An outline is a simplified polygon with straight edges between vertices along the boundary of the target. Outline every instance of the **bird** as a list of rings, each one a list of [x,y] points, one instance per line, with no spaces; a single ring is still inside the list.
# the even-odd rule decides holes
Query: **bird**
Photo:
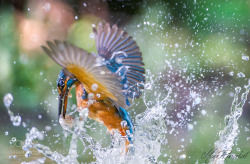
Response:
[[[144,89],[145,75],[144,63],[142,60],[142,54],[139,47],[134,39],[127,32],[120,28],[115,24],[111,27],[109,23],[100,23],[97,26],[93,26],[93,30],[97,53],[90,53],[85,50],[74,45],[66,41],[61,41],[57,40],[51,41],[47,41],[47,46],[41,46],[45,53],[53,60],[62,67],[57,80],[57,88],[59,95],[58,117],[62,116],[64,120],[67,115],[66,114],[68,97],[72,88],[75,87],[76,93],[76,99],[78,110],[84,110],[88,109],[88,117],[106,126],[108,131],[112,134],[116,129],[126,140],[125,145],[127,153],[128,151],[128,145],[133,144],[134,140],[134,125],[126,109],[131,105],[131,101],[140,97]]]

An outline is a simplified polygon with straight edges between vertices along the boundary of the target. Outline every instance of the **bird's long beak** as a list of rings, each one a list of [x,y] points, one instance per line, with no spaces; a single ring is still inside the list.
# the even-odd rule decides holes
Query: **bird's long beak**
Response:
[[[68,94],[68,90],[66,90],[65,93],[61,93],[59,96],[59,100],[58,113],[58,121],[60,116],[62,113],[63,118],[65,119],[66,112],[67,106]],[[63,107],[63,112],[62,110]]]
[[[67,106],[68,94],[68,90],[65,91],[64,99],[63,112],[63,118],[65,119],[66,112]]]
[[[63,97],[65,95],[61,94],[59,96],[59,100],[58,113],[58,120],[59,120],[61,113],[62,109],[62,105]]]

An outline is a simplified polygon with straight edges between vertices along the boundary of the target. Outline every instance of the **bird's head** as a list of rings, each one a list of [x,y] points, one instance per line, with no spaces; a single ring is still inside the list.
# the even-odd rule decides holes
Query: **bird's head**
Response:
[[[67,101],[69,92],[72,87],[74,83],[78,81],[73,74],[66,70],[67,69],[62,69],[59,74],[58,76],[57,85],[57,89],[59,93],[59,104],[58,111],[59,117],[62,113],[63,115],[64,119],[65,117],[67,105]],[[62,107],[63,109],[63,114],[62,111]]]

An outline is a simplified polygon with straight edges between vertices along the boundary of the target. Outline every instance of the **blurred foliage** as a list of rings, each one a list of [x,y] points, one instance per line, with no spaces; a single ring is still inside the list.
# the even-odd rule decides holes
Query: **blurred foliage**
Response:
[[[90,15],[86,16],[80,20],[74,23],[71,27],[69,31],[69,36],[68,34],[69,41],[73,44],[86,50],[89,52],[93,52],[97,53],[97,50],[96,50],[94,37],[92,25],[93,23],[97,24],[100,20],[93,16]]]
[[[69,25],[67,36],[61,34],[64,39],[91,52],[96,52],[92,29],[92,25],[106,20],[112,24],[117,23],[127,30],[137,42],[142,52],[145,66],[152,74],[148,79],[153,76],[163,76],[164,80],[155,82],[159,86],[159,94],[166,84],[178,89],[189,88],[186,84],[181,88],[179,84],[189,78],[193,88],[198,87],[206,82],[211,90],[207,93],[203,90],[206,96],[201,107],[193,107],[194,113],[189,120],[196,123],[194,131],[183,130],[182,136],[167,136],[170,144],[162,147],[162,155],[159,159],[166,162],[171,156],[179,163],[187,163],[204,162],[200,157],[202,152],[206,152],[213,148],[213,144],[218,138],[218,133],[224,125],[224,119],[225,113],[229,113],[232,97],[229,96],[236,86],[243,86],[250,76],[250,61],[242,58],[250,56],[249,50],[250,40],[250,24],[249,20],[250,10],[249,0],[199,1],[195,0],[167,1],[105,1],[107,8],[103,6],[97,8],[93,5],[97,2],[75,0],[69,2],[61,1],[65,4],[74,9],[75,22]],[[0,68],[1,72],[0,83],[0,98],[10,91],[14,97],[14,104],[11,109],[16,113],[20,113],[23,119],[27,122],[29,127],[38,126],[43,129],[45,125],[52,125],[53,129],[49,136],[49,140],[43,142],[47,145],[58,139],[53,135],[61,133],[60,127],[55,125],[57,120],[57,100],[56,81],[60,68],[39,49],[28,52],[21,47],[20,39],[23,35],[19,30],[20,18],[29,19],[30,1],[15,2],[9,1],[0,1]],[[23,141],[25,131],[11,125],[6,111],[2,103],[0,103],[1,112],[0,121],[1,125],[0,144],[5,150],[14,150],[9,145],[10,139],[14,136]],[[249,111],[245,111],[241,124],[241,132],[236,145],[245,151],[250,151],[249,140],[249,131],[245,130],[245,126],[249,126]],[[100,141],[108,137],[103,126],[96,124],[98,132],[88,131],[89,134],[95,136]],[[59,145],[53,145],[55,149],[65,150],[69,144],[68,138],[62,142],[59,138]],[[1,151],[0,158],[4,162],[15,162],[19,160],[7,159],[10,153]],[[137,115],[136,111],[144,111],[143,105],[133,107],[132,119]],[[93,156],[86,153],[80,159],[89,162],[94,160]],[[81,15],[85,3],[94,12]],[[250,160],[250,155],[247,159],[234,161],[230,159],[228,163],[245,163]],[[175,115],[179,109],[175,102],[169,107]],[[180,138],[190,138],[182,142],[186,149],[180,149]],[[200,108],[208,111],[206,117],[201,115]],[[185,161],[179,159],[180,154],[187,154]],[[104,146],[109,145],[109,139],[103,141]],[[244,109],[249,109],[249,100]],[[241,71],[244,75],[243,77],[237,76]],[[43,115],[42,119],[37,119],[39,114]],[[49,32],[51,26],[46,26]],[[140,99],[138,104],[144,104]],[[95,124],[92,120],[88,124]],[[183,77],[181,82],[178,78]],[[151,97],[156,97],[152,93]],[[4,135],[7,130],[8,135]],[[71,104],[75,103],[74,99]],[[178,72],[179,76],[175,76]]]

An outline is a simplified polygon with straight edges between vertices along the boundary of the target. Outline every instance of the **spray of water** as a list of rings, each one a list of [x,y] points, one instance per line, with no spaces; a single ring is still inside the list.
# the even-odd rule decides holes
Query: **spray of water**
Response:
[[[12,122],[14,126],[20,126],[21,122],[21,116],[17,115],[15,117],[14,113],[10,110],[10,107],[13,101],[13,96],[9,93],[7,93],[4,97],[3,102],[4,100],[4,104],[7,109],[9,117],[10,117],[10,121]]]
[[[235,138],[237,137],[240,131],[239,132],[239,127],[238,120],[242,114],[243,109],[243,105],[244,105],[247,99],[247,96],[249,92],[250,88],[250,79],[247,86],[246,85],[246,90],[241,96],[241,100],[239,101],[238,99],[241,88],[239,87],[236,88],[235,91],[234,99],[230,110],[231,112],[230,114],[225,116],[225,125],[224,129],[219,132],[220,139],[219,140],[215,142],[215,150],[212,156],[215,158],[211,158],[210,163],[211,164],[224,164],[225,159],[226,159],[231,152],[234,145]]]
[[[79,163],[78,158],[89,150],[93,153],[97,163],[140,163],[165,163],[159,160],[161,153],[162,146],[168,144],[167,134],[172,134],[172,128],[168,129],[166,125],[167,119],[167,106],[170,101],[171,103],[172,88],[168,87],[165,88],[167,93],[164,97],[159,93],[155,93],[159,96],[155,100],[147,99],[147,95],[151,95],[156,90],[155,88],[154,81],[151,79],[145,86],[145,90],[142,97],[146,110],[135,117],[134,125],[135,124],[134,144],[129,146],[134,148],[134,152],[125,155],[124,148],[125,139],[117,132],[114,133],[111,146],[109,147],[103,147],[102,144],[93,137],[89,136],[86,132],[85,124],[88,114],[88,109],[81,110],[79,113],[75,111],[68,114],[65,120],[61,118],[59,120],[62,127],[67,135],[71,140],[69,149],[66,155],[60,153],[45,145],[38,143],[47,137],[35,127],[32,127],[26,135],[25,143],[22,148],[26,152],[25,157],[29,158],[32,154],[31,148],[35,149],[40,153],[44,155],[44,157],[28,162],[23,162],[23,164],[32,163],[44,163],[47,157],[48,158],[58,163]],[[246,101],[250,86],[250,81],[246,88],[246,91],[242,94],[240,103],[238,100],[240,89],[241,88],[237,87],[233,103],[231,109],[231,114],[225,117],[226,126],[220,133],[220,140],[215,143],[216,151],[215,153],[231,151],[235,139],[239,133],[238,125],[237,121],[242,113],[242,107]],[[14,115],[10,110],[10,108],[13,98],[11,94],[7,94],[4,98],[4,102],[11,119]],[[223,154],[217,159],[212,159],[209,163],[223,163],[227,155],[228,154]],[[179,158],[185,158],[186,154],[182,154]],[[80,153],[79,151],[80,147],[84,148]],[[170,159],[168,163],[172,163]]]

